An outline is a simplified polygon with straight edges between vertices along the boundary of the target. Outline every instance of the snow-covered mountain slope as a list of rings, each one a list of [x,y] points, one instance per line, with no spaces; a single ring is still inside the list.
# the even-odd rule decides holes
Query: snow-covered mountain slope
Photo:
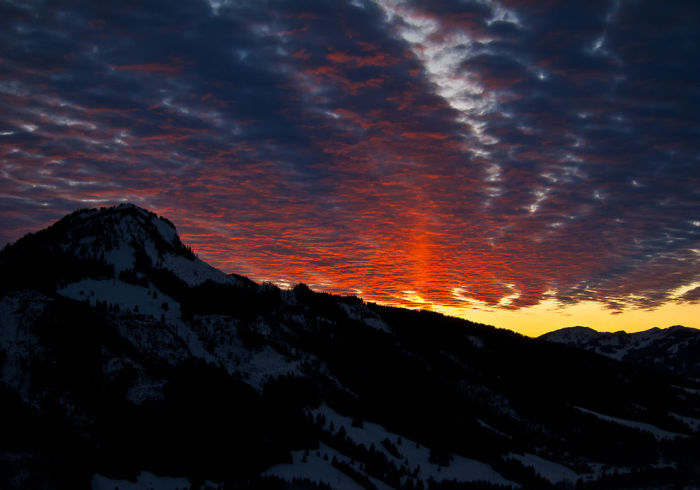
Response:
[[[180,241],[171,223],[135,205],[74,212],[45,230],[26,236],[0,253],[0,404],[6,414],[0,421],[0,488],[84,488],[152,481],[162,485],[197,485],[208,480],[237,488],[548,488],[578,484],[595,488],[644,488],[646,482],[692,484],[700,479],[694,460],[683,455],[700,453],[700,385],[560,345],[526,338],[508,331],[436,314],[375,305],[356,298],[317,293],[302,284],[288,290],[224,274],[199,261]],[[591,337],[591,332],[579,331],[575,338]]]
[[[656,328],[634,333],[618,332],[599,332],[586,327],[575,327],[565,328],[544,334],[540,338],[547,341],[568,345],[598,353],[617,360],[640,364],[650,368],[664,371],[700,380],[700,330],[679,326],[675,326],[664,329]]]

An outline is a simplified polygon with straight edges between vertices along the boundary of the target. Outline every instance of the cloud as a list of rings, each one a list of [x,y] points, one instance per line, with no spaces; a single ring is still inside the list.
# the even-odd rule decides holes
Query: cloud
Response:
[[[0,28],[0,105],[0,230],[2,243],[13,240],[76,208],[130,200],[173,218],[186,241],[216,266],[261,280],[308,283],[332,291],[361,292],[368,299],[398,304],[514,310],[554,299],[563,305],[599,300],[615,311],[697,300],[696,289],[678,290],[698,282],[700,229],[697,224],[700,148],[695,104],[700,75],[687,61],[697,54],[696,7],[606,3],[585,8],[560,2],[486,1],[427,4],[383,0],[348,3],[274,1],[244,4],[209,0],[126,9],[110,4],[74,4],[49,8],[38,2],[4,3]]]

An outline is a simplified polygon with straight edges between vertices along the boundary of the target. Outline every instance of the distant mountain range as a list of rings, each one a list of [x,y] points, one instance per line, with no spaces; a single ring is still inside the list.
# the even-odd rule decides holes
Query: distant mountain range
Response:
[[[0,251],[0,488],[122,488],[351,489],[628,488],[698,488],[700,484],[700,383],[689,378],[660,372],[579,349],[433,313],[380,306],[357,299],[315,292],[301,284],[289,290],[220,272],[197,258],[180,240],[172,223],[134,205],[76,211],[44,230],[26,236]]]
[[[700,330],[679,326],[674,326],[666,329],[654,328],[636,333],[616,332],[599,332],[587,327],[573,327],[565,328],[542,335],[540,339],[592,351],[617,360],[638,364],[654,369],[685,376],[700,382]]]

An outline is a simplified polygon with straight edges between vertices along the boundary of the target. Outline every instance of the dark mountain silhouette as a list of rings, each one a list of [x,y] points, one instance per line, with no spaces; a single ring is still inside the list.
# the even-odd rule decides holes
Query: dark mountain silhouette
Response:
[[[305,488],[692,488],[699,485],[700,385],[694,381],[507,331],[429,312],[379,306],[355,298],[318,293],[301,284],[289,290],[222,273],[203,263],[179,240],[172,223],[133,205],[75,212],[45,230],[26,236],[0,252],[0,407],[0,488],[116,488],[131,480],[142,487]]]
[[[619,332],[599,332],[586,327],[569,327],[544,334],[540,338],[547,341],[563,344],[595,352],[614,359],[642,365],[649,368],[688,377],[696,381],[700,381],[700,330],[679,326],[675,326],[664,329],[656,328],[634,333]]]

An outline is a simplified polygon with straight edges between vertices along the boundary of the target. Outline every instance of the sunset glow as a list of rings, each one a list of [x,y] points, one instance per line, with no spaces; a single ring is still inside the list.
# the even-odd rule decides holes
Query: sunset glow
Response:
[[[188,245],[216,268],[284,286],[302,282],[317,290],[362,296],[366,301],[433,310],[534,335],[570,325],[633,331],[679,324],[700,328],[700,138],[697,113],[700,82],[698,66],[700,8],[691,3],[668,10],[659,3],[594,2],[572,7],[569,3],[482,0],[469,3],[356,0],[348,2],[247,2],[194,0],[129,8],[108,2],[48,6],[38,1],[0,3],[0,246],[43,227],[74,209],[132,202],[172,220]]]

